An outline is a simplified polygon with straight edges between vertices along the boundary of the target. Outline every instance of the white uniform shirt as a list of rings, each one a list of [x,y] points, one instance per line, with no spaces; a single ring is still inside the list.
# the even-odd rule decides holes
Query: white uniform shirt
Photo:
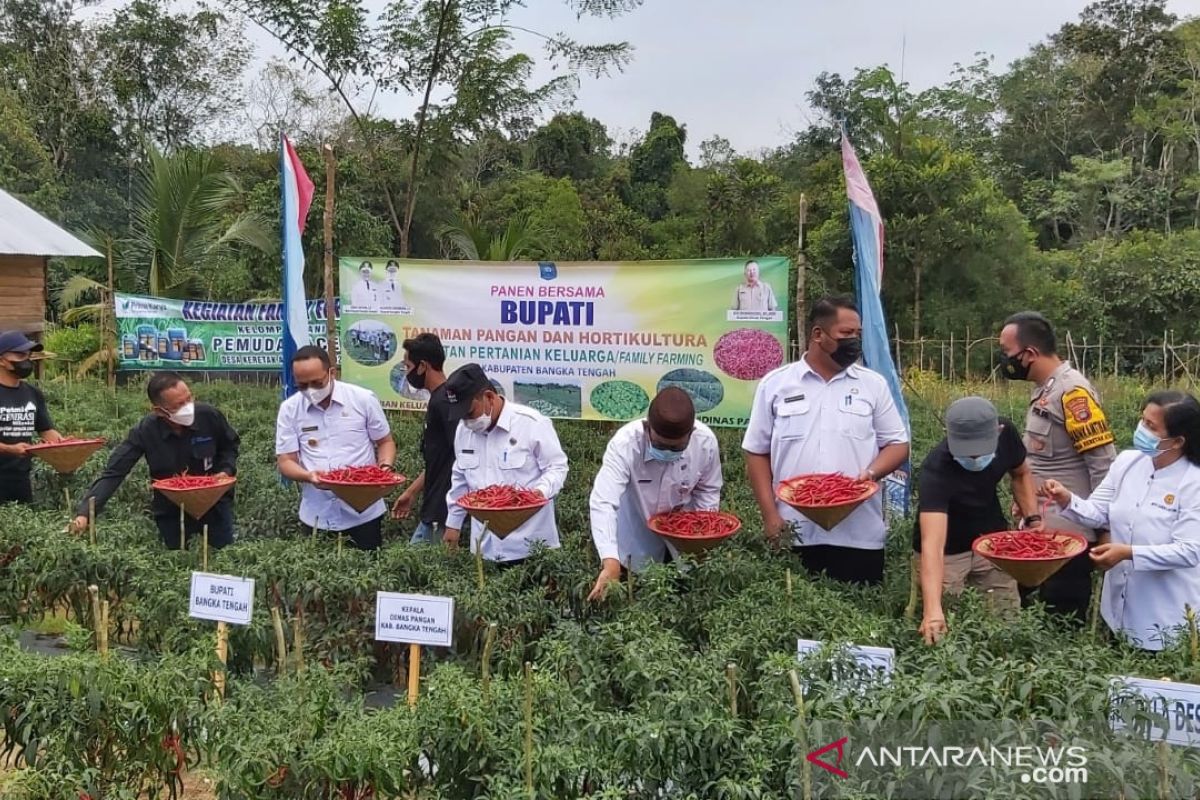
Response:
[[[527,558],[532,541],[541,541],[551,548],[560,546],[556,523],[554,497],[562,490],[568,471],[568,459],[560,444],[551,420],[530,407],[507,400],[491,432],[473,433],[461,422],[455,433],[455,457],[447,499],[448,509],[446,528],[461,529],[467,513],[456,501],[466,493],[497,484],[510,485],[541,491],[551,502],[502,540],[489,532],[482,545],[483,557],[495,561],[508,561]],[[472,528],[472,553],[479,545],[478,538],[483,526],[477,522]]]
[[[390,427],[379,401],[372,391],[335,379],[328,409],[313,404],[299,391],[281,403],[277,416],[276,455],[297,453],[302,468],[322,472],[342,467],[373,465],[377,463],[375,442],[390,436]],[[327,530],[340,531],[374,520],[385,513],[385,504],[381,499],[359,514],[329,491],[304,482],[301,486],[300,520],[305,524]]]
[[[855,478],[868,467],[884,446],[908,442],[908,433],[883,376],[865,367],[853,364],[827,382],[802,359],[764,375],[757,388],[742,448],[752,454],[769,455],[775,491],[781,481],[801,474],[839,472]],[[878,492],[830,531],[826,531],[778,500],[776,504],[784,521],[797,523],[793,545],[833,545],[865,549],[883,549],[887,533],[882,514],[882,492]]]
[[[379,283],[378,299],[380,308],[385,309],[400,308],[406,306],[403,289],[398,279],[394,277],[388,277]]]
[[[352,286],[351,299],[351,306],[358,309],[377,311],[379,306],[378,297],[380,283],[373,278],[361,279]]]
[[[1177,626],[1185,624],[1185,604],[1200,607],[1200,468],[1183,458],[1156,472],[1151,457],[1133,450],[1120,453],[1106,477],[1086,500],[1075,495],[1063,515],[1089,527],[1111,530],[1111,542],[1132,545],[1133,556],[1105,573],[1101,602],[1102,615],[1112,630],[1122,633],[1143,649],[1161,650],[1172,634],[1178,635]]]
[[[668,551],[676,555],[674,547],[647,528],[647,520],[655,514],[679,508],[703,510],[718,510],[723,481],[718,440],[705,424],[697,422],[687,448],[678,460],[671,462],[656,461],[649,456],[645,420],[635,420],[622,427],[608,443],[601,467],[595,478],[590,500],[590,514],[593,539],[600,559],[617,559],[623,565],[639,570],[650,562],[663,562]]]

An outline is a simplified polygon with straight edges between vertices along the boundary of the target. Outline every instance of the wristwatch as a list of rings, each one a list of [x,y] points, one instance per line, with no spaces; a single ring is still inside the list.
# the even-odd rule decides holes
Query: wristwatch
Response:
[[[395,468],[393,464],[379,464],[378,467],[389,471],[395,471]]]
[[[878,479],[878,476],[872,468],[868,467],[865,471],[868,476],[869,476],[870,480],[874,481]]]
[[[1022,527],[1027,528],[1036,523],[1044,520],[1041,514],[1033,514],[1022,518]]]

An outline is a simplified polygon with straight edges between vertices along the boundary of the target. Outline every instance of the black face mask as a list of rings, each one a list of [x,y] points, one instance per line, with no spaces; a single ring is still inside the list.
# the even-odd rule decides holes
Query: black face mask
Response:
[[[1023,380],[1027,379],[1030,371],[1030,365],[1022,364],[1019,353],[1010,356],[1005,354],[1001,351],[998,355],[1000,364],[1000,373],[1004,378],[1012,380]]]
[[[418,373],[419,365],[406,374],[406,379],[409,385],[414,389],[419,391],[425,389],[426,383],[426,375]]]
[[[32,360],[26,359],[18,362],[8,362],[8,366],[19,379],[23,379],[27,378],[33,374],[34,368]]]
[[[837,345],[836,349],[830,354],[830,358],[840,367],[845,368],[856,362],[861,357],[862,351],[862,346],[861,337],[854,336],[836,339]]]

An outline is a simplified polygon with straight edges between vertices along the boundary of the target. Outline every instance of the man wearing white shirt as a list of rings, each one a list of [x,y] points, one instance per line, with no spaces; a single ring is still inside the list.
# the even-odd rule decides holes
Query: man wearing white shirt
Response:
[[[390,259],[385,266],[386,278],[379,285],[379,308],[384,309],[394,309],[406,307],[403,289],[398,279],[398,262]]]
[[[723,481],[718,441],[709,427],[695,421],[694,405],[689,394],[677,387],[668,387],[659,392],[650,405],[647,418],[628,422],[610,440],[591,492],[590,511],[593,540],[602,562],[602,569],[588,600],[601,599],[608,583],[619,580],[622,565],[629,565],[635,572],[651,562],[663,562],[676,555],[675,548],[648,528],[647,521],[652,515],[676,509],[718,510]]]
[[[372,391],[333,378],[329,357],[324,349],[309,344],[297,350],[293,358],[293,374],[300,391],[283,401],[277,416],[276,451],[278,468],[284,477],[301,484],[300,520],[308,527],[344,533],[355,548],[376,550],[382,545],[382,520],[387,508],[381,499],[362,512],[357,512],[324,487],[317,474],[343,467],[376,465],[392,470],[396,451],[388,423],[378,399]]]
[[[472,363],[459,368],[446,379],[446,395],[451,419],[461,419],[455,435],[455,460],[451,473],[451,484],[447,496],[448,512],[443,540],[450,548],[458,545],[461,527],[468,513],[456,502],[467,493],[498,484],[515,486],[538,492],[551,500],[527,521],[504,538],[489,535],[481,542],[475,532],[481,525],[472,526],[472,552],[481,547],[483,558],[507,564],[518,563],[527,558],[532,542],[541,542],[550,547],[560,546],[553,498],[561,491],[568,472],[568,462],[551,421],[535,409],[509,401],[497,393],[479,365]]]
[[[749,479],[762,515],[765,532],[769,539],[776,542],[786,527],[792,529],[792,545],[808,571],[846,582],[876,584],[882,581],[886,532],[879,492],[828,532],[774,497],[781,480],[803,474],[835,472],[865,480],[880,480],[905,463],[909,455],[908,433],[883,376],[856,363],[861,355],[861,321],[852,297],[824,297],[813,306],[808,319],[809,344],[801,360],[770,372],[759,382],[743,442]]]
[[[377,312],[379,308],[379,294],[381,287],[378,281],[374,280],[372,276],[372,267],[369,261],[364,261],[360,266],[360,280],[351,288],[351,307],[356,310],[368,312]]]

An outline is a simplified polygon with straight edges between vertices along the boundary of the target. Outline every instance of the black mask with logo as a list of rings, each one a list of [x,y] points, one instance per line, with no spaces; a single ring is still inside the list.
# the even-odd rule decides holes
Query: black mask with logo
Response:
[[[406,374],[406,379],[409,385],[414,389],[419,391],[425,389],[426,383],[426,375],[419,373],[419,365]]]
[[[1021,363],[1020,356],[1022,351],[1012,355],[1008,355],[1000,351],[998,354],[1000,372],[1003,377],[1010,380],[1027,380],[1031,366]]]
[[[854,336],[836,339],[837,348],[830,354],[830,358],[840,367],[845,368],[858,361],[862,354],[862,341],[860,337]]]

